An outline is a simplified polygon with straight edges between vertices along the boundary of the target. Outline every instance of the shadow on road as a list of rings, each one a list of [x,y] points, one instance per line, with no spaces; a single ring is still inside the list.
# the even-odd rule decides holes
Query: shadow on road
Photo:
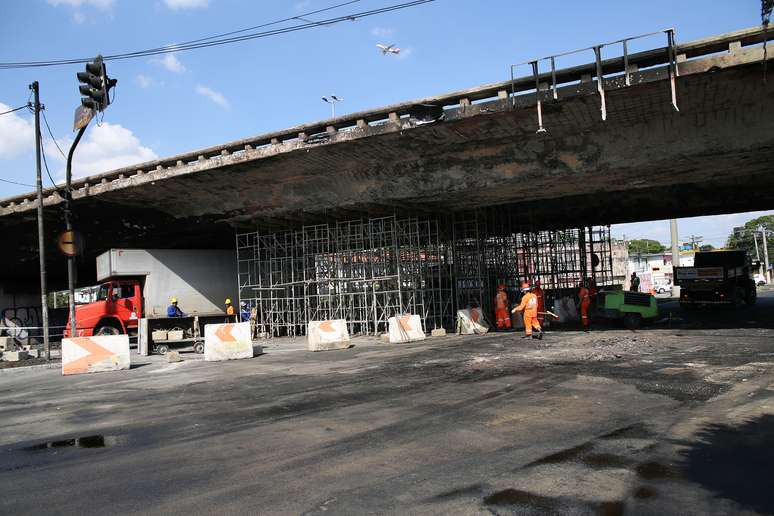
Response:
[[[766,514],[774,514],[774,497],[772,491],[771,467],[774,462],[774,415],[765,415],[736,426],[715,424],[705,427],[698,435],[699,439],[682,452],[684,477],[703,486],[717,496],[735,501],[746,509]]]

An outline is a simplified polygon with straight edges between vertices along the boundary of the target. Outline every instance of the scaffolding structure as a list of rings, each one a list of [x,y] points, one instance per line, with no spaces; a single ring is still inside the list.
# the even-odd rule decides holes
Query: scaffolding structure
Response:
[[[256,324],[260,332],[274,336],[293,336],[305,334],[308,321],[346,319],[350,334],[376,334],[387,331],[388,318],[406,313],[420,314],[424,330],[447,326],[452,318],[450,263],[436,220],[410,218],[401,220],[393,216],[302,227],[298,230],[269,234],[257,232],[236,235],[239,272],[240,299],[256,309]]]
[[[518,299],[520,281],[541,282],[548,306],[556,298],[575,294],[582,279],[593,280],[599,287],[613,285],[612,249],[609,226],[532,231],[512,215],[513,211],[500,208],[469,211],[435,219],[384,217],[307,226],[277,233],[248,232],[236,235],[239,272],[240,299],[255,309],[257,331],[269,336],[295,336],[305,334],[308,321],[346,319],[350,334],[377,334],[387,331],[388,318],[406,313],[419,314],[425,331],[435,328],[453,328],[456,309],[480,305],[487,315],[493,311],[492,302],[498,285],[503,284],[513,303]]]

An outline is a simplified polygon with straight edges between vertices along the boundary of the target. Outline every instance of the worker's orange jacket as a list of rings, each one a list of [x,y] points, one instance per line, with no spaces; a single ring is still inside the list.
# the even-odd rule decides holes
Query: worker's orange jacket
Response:
[[[495,302],[495,306],[497,310],[507,309],[508,301],[507,295],[504,291],[500,291],[496,293]]]
[[[580,287],[579,292],[579,298],[581,305],[588,305],[590,302],[590,297],[589,290],[585,287]]]
[[[516,311],[524,311],[525,316],[529,316],[535,318],[537,317],[538,307],[538,300],[536,295],[532,292],[528,292],[523,296],[519,305],[516,309]]]

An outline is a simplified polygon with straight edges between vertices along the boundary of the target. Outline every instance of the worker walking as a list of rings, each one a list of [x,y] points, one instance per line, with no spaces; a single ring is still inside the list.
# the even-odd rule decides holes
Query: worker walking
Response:
[[[524,339],[530,337],[542,340],[543,334],[541,326],[538,320],[538,302],[537,297],[534,293],[530,292],[531,288],[527,281],[521,283],[521,290],[524,294],[519,305],[511,311],[514,313],[518,311],[523,312],[523,316],[525,331]],[[533,329],[537,331],[537,335],[533,335]]]
[[[508,308],[509,303],[507,295],[505,291],[505,285],[501,284],[497,286],[497,293],[495,297],[495,311],[497,328],[501,330],[506,329],[511,329],[511,320]]]
[[[171,303],[167,309],[167,317],[185,317],[186,315],[178,306],[178,301],[176,297],[171,297]]]
[[[591,302],[589,289],[586,286],[586,280],[583,280],[579,286],[579,300],[581,315],[581,320],[584,331],[587,332],[589,331],[589,307]]]

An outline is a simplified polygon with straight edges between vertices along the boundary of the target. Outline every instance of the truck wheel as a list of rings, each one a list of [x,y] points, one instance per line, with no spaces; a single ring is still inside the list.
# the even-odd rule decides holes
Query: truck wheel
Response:
[[[106,322],[95,330],[94,335],[99,336],[110,336],[119,335],[122,333],[120,328],[116,326],[115,322]]]
[[[193,349],[195,353],[199,354],[203,354],[204,352],[204,344],[200,342],[198,342],[194,344]]]
[[[155,349],[156,353],[163,355],[167,354],[169,351],[169,346],[166,344],[160,344],[155,346]]]
[[[642,321],[642,315],[635,313],[626,313],[623,318],[623,322],[625,327],[630,330],[634,330],[638,328]]]

